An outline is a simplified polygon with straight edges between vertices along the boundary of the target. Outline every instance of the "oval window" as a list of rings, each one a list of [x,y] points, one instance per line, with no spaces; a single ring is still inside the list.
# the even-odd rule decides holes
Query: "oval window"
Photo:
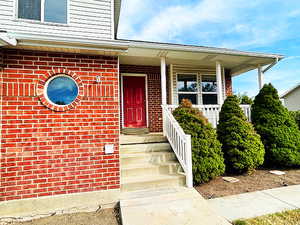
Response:
[[[78,87],[76,82],[71,77],[63,75],[59,75],[61,76],[56,76],[52,79],[48,81],[48,85],[46,85],[46,95],[49,101],[54,104],[62,106],[71,104],[76,98],[78,95]]]

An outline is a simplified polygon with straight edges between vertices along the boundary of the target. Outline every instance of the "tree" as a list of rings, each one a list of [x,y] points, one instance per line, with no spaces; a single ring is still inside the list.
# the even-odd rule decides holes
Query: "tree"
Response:
[[[243,104],[248,105],[252,105],[253,103],[252,97],[251,99],[249,96],[248,97],[246,93],[242,94],[238,94],[237,96],[239,100],[239,103],[245,105]]]
[[[239,105],[239,100],[237,96],[229,96],[225,101],[221,109],[219,123],[217,129],[218,138],[222,144],[222,148],[224,155],[225,163],[227,171],[230,172],[240,173],[247,172],[253,170],[259,166],[263,164],[265,151],[260,136],[256,133],[252,124],[248,122],[242,110]]]
[[[289,113],[287,109],[283,106],[280,100],[276,89],[270,84],[266,84],[255,98],[252,108],[252,121],[256,130],[261,136],[266,151],[265,160],[266,165],[271,166],[277,165],[284,166],[300,166],[300,132],[294,119]]]
[[[184,99],[179,107],[174,110],[173,114],[175,118],[178,122],[186,134],[190,134],[192,143],[192,156],[193,170],[194,184],[198,184],[202,183],[207,182],[211,179],[224,173],[225,169],[225,166],[220,142],[217,140],[217,136],[215,131],[204,116],[198,109],[192,108],[192,103],[188,100]]]

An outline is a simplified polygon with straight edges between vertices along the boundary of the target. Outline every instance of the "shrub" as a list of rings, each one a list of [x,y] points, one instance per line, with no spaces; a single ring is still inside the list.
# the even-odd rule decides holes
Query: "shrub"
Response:
[[[300,111],[290,111],[290,113],[294,119],[295,119],[299,129],[300,129]]]
[[[265,160],[266,165],[271,166],[277,165],[282,166],[296,166],[300,165],[300,132],[295,121],[285,107],[284,107],[279,99],[277,91],[271,84],[266,84],[255,98],[252,108],[252,121],[256,130],[261,136],[266,151]]]
[[[221,149],[221,145],[217,138],[216,132],[208,122],[201,112],[197,109],[192,108],[192,104],[188,100],[184,100],[178,108],[174,110],[173,114],[176,119],[186,134],[190,134],[192,143],[192,156],[193,168],[194,184],[197,185],[201,183],[207,182],[211,179],[224,173],[225,167],[223,156]]]
[[[240,105],[241,104],[252,105],[253,103],[253,102],[252,98],[251,98],[245,94],[240,95],[240,94],[237,96],[239,100]]]
[[[239,100],[237,96],[229,96],[225,101],[221,109],[219,123],[217,129],[218,138],[222,144],[222,148],[224,155],[225,163],[227,171],[230,172],[241,173],[250,171],[254,169],[263,164],[265,151],[259,135],[255,132],[254,128],[251,123],[248,122],[242,110],[239,105]]]

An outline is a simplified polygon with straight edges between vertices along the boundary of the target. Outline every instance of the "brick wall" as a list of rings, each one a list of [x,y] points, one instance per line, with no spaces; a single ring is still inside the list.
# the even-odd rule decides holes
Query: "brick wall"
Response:
[[[148,112],[149,128],[150,132],[161,132],[162,130],[162,120],[161,97],[161,80],[160,75],[161,71],[159,66],[148,66],[126,65],[120,65],[120,73],[136,73],[147,74],[148,104]]]
[[[232,87],[232,78],[230,74],[230,70],[225,70],[225,90],[226,96],[229,96],[233,94]]]
[[[119,86],[117,58],[111,57],[56,53],[9,50],[4,50],[4,69],[1,73],[1,99],[2,113],[1,142],[0,201],[38,197],[81,192],[85,192],[120,188],[119,157],[118,145],[119,141]],[[81,99],[75,107],[64,111],[55,111],[41,103],[41,99],[37,96],[38,86],[44,85],[44,81],[50,76],[57,73],[63,73],[76,75],[80,78],[83,88]],[[115,144],[115,154],[109,155],[104,155],[104,144]],[[100,84],[95,83],[95,78],[99,74],[102,79]]]

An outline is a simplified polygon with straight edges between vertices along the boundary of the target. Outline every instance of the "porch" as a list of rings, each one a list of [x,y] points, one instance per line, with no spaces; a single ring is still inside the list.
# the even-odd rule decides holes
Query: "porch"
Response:
[[[200,67],[188,65],[178,65],[172,64],[166,65],[164,59],[161,66],[137,65],[120,64],[120,77],[121,119],[121,128],[148,128],[150,132],[163,132],[163,114],[161,105],[166,106],[171,113],[178,106],[182,99],[189,99],[193,104],[197,108],[206,116],[213,127],[217,126],[219,118],[219,113],[224,100],[227,96],[232,94],[232,77],[229,70],[226,69],[218,62],[215,69],[204,66]],[[249,121],[251,119],[250,106],[246,105],[240,105]]]
[[[245,52],[191,46],[174,45],[146,42],[135,42],[129,48],[127,53],[119,57],[120,68],[119,69],[120,76],[121,124],[121,128],[128,128],[132,127],[149,128],[149,132],[162,132],[180,165],[185,176],[185,183],[187,187],[193,187],[192,160],[192,153],[191,136],[186,134],[172,115],[172,111],[178,106],[182,99],[189,99],[195,107],[199,108],[208,119],[212,126],[216,128],[219,118],[219,114],[222,105],[227,96],[232,94],[232,78],[248,71],[257,69],[257,73],[258,89],[262,88],[264,82],[263,77],[264,73],[274,66],[281,58],[281,56],[275,55],[268,55]],[[246,105],[240,105],[249,121],[251,119],[250,106]],[[164,159],[169,158],[165,156],[160,157],[155,156],[147,157],[152,160],[153,158]],[[150,150],[150,154],[154,154],[152,148],[146,145],[146,149]],[[139,146],[139,151],[144,150]],[[130,156],[124,155],[125,158]],[[138,167],[146,167],[144,165]]]

